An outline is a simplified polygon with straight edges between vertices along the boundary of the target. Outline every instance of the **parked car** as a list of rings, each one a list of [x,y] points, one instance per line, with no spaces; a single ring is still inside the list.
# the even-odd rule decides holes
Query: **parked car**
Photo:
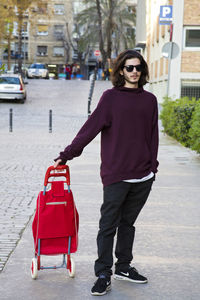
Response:
[[[49,79],[49,72],[46,65],[44,64],[39,63],[35,63],[33,64],[28,68],[27,73],[27,77],[30,78],[42,78]]]
[[[0,77],[0,99],[12,100],[16,100],[20,102],[20,103],[24,103],[25,100],[27,95],[24,83],[22,78],[21,75],[17,74],[1,74]]]

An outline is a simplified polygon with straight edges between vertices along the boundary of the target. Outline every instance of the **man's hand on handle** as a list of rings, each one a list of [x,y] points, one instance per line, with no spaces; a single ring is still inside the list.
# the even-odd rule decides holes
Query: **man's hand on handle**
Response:
[[[54,164],[54,168],[57,168],[58,166],[62,161],[63,160],[60,159],[56,160]]]

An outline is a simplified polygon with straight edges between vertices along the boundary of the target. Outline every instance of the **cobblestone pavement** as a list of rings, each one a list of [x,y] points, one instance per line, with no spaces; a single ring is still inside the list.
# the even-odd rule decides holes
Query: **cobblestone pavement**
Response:
[[[90,81],[86,81],[82,82],[78,81],[57,81],[29,80],[27,87],[28,96],[27,101],[24,105],[20,104],[5,102],[0,102],[0,137],[1,141],[0,154],[1,159],[0,166],[0,176],[1,180],[0,191],[0,271],[2,270],[10,254],[16,246],[20,238],[22,233],[34,211],[36,198],[38,193],[42,189],[43,178],[47,167],[52,164],[52,160],[71,139],[80,128],[87,118],[87,99],[89,92]],[[95,105],[103,89],[111,85],[109,83],[95,82],[100,87],[94,92],[92,105]],[[13,108],[13,132],[9,132],[9,109]],[[51,109],[53,113],[53,132],[49,134],[49,110]],[[62,146],[60,136],[61,134],[65,139]],[[81,86],[78,97],[77,96],[77,86]],[[59,140],[58,144],[55,140]]]

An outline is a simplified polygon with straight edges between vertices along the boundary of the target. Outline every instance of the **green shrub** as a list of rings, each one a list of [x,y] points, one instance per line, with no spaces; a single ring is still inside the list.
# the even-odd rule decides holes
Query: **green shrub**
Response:
[[[165,98],[163,105],[162,104],[163,108],[160,116],[164,128],[164,132],[165,132],[176,139],[184,145],[186,146],[190,146],[191,142],[191,138],[190,137],[189,132],[191,125],[192,114],[193,114],[197,101],[196,102],[195,98],[191,99],[184,97],[185,98],[181,98],[174,101],[168,98]]]
[[[164,98],[164,101],[162,105],[162,109],[160,115],[160,119],[162,120],[162,124],[164,128],[164,132],[171,136],[173,136],[173,129],[175,125],[175,121],[173,117],[174,108],[175,104],[175,101],[173,101],[169,98],[165,97],[167,98]]]
[[[174,114],[175,124],[176,124],[174,129],[173,136],[180,142],[187,147],[190,146],[190,142],[189,130],[191,126],[192,112],[193,114],[196,104],[196,100],[195,98],[191,99],[189,99],[185,97],[185,98],[178,99],[175,101],[176,103],[174,110]]]
[[[192,149],[198,151],[196,152],[200,153],[200,100],[196,103],[195,109],[192,115],[191,126],[190,131],[189,129],[189,134],[191,142],[190,145]]]

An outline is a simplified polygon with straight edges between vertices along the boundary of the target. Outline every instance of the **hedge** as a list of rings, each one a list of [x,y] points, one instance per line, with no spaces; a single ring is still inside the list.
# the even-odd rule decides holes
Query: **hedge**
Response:
[[[169,98],[165,98],[163,103],[161,112],[160,116],[164,128],[164,132],[171,136],[177,140],[182,144],[187,147],[189,147],[196,151],[200,154],[200,98],[198,101],[194,98],[190,99],[185,97],[175,100],[175,101]]]
[[[195,109],[192,116],[191,123],[191,128],[189,130],[189,134],[191,141],[190,147],[194,150],[196,150],[199,154],[200,152],[200,100],[199,100],[195,107]]]

